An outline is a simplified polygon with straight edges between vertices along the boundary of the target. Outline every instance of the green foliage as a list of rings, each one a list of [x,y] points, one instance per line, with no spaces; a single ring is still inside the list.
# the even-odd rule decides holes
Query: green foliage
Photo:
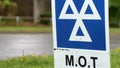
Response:
[[[51,14],[46,14],[48,13],[44,14],[41,14],[40,17],[51,17]]]
[[[2,0],[4,1],[0,1],[0,16],[14,16],[16,14],[17,8],[18,6],[16,2],[13,2],[9,0]]]
[[[120,8],[120,0],[109,0],[109,5],[111,6],[115,5],[113,6],[119,6]]]
[[[3,4],[1,0],[0,2],[0,15],[1,13],[3,8]]]
[[[17,8],[18,6],[16,2],[11,2],[11,5]]]
[[[3,4],[5,5],[9,5],[10,4],[10,0],[3,0]]]
[[[0,5],[2,5],[2,1],[0,1]]]
[[[110,22],[110,26],[113,27],[120,27],[120,0],[109,0],[109,8]]]
[[[44,14],[41,14],[40,17],[41,20],[40,21],[41,24],[46,25],[50,25],[51,19],[50,21],[51,17],[51,14],[46,14],[48,13]]]

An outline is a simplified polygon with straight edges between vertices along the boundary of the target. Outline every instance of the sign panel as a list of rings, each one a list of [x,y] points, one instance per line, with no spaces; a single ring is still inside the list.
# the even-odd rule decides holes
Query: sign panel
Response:
[[[79,68],[81,67],[86,68],[110,68],[109,47],[109,36],[108,11],[108,0],[52,0],[52,16],[54,41],[54,46],[55,64],[55,68],[74,68],[72,67]],[[60,64],[63,67],[59,67]],[[105,63],[102,62],[107,62]],[[105,56],[102,56],[103,55]]]

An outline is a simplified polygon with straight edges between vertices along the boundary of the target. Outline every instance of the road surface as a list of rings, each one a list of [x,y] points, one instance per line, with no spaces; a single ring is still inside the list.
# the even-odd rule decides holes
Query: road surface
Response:
[[[10,57],[14,57],[26,55],[33,54],[41,55],[46,54],[53,54],[52,47],[53,49],[52,38],[52,34],[0,34],[0,59],[8,58]]]
[[[111,50],[114,49],[118,48],[119,46],[120,48],[120,35],[111,35],[110,38],[110,46]]]
[[[48,33],[50,34],[0,34],[0,59],[3,59],[11,57],[15,57],[25,55],[35,54],[39,55],[48,54],[48,55],[53,54],[53,43],[52,34]],[[116,49],[114,48],[120,47],[120,36],[111,36],[111,49]]]

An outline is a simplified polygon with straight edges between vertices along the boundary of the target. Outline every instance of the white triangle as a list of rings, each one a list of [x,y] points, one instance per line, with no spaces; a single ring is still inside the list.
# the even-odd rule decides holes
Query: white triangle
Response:
[[[101,20],[101,18],[93,2],[93,0],[85,0],[85,1],[80,12],[81,18],[81,19],[94,20]],[[86,11],[88,6],[90,6],[91,10],[93,13],[94,14],[85,14]]]
[[[73,0],[66,0],[65,4],[64,4],[63,8],[59,17],[59,19],[77,19],[76,16],[77,14],[78,16],[78,12],[73,2]],[[67,10],[69,6],[70,6],[73,12],[73,14],[66,14]]]
[[[92,41],[86,29],[84,24],[83,24],[82,20],[77,20],[76,23],[77,24],[75,24],[70,37],[69,40],[70,41],[75,41],[88,42],[92,42]],[[79,29],[80,26],[82,33],[83,31],[84,36],[78,36],[76,35]]]
[[[88,42],[92,42],[91,38],[90,37],[84,24],[82,20],[82,19],[89,20],[101,20],[101,18],[92,0],[85,0],[85,1],[79,14],[77,10],[77,9],[73,1],[74,0],[66,0],[64,5],[60,14],[59,19],[76,19],[76,21],[74,27],[70,36],[69,41],[75,41]],[[85,36],[78,36],[76,35],[79,29],[79,27],[80,27],[84,35]],[[93,13],[94,14],[85,14],[86,11],[88,6],[90,6],[91,10]],[[66,14],[67,10],[69,6],[70,6],[73,12],[73,14]]]

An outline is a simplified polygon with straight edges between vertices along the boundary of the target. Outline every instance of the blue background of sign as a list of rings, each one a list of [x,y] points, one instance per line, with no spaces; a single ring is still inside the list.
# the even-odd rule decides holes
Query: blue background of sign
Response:
[[[101,20],[83,20],[83,21],[88,32],[92,40],[92,42],[83,42],[73,41],[69,41],[69,38],[72,32],[74,25],[76,21],[75,19],[59,19],[60,14],[62,10],[63,6],[65,2],[65,0],[55,0],[55,4],[56,8],[55,7],[56,13],[56,22],[57,38],[57,47],[63,48],[67,48],[82,49],[97,50],[106,50],[105,33],[105,9],[104,0],[93,0],[94,3],[97,9],[99,14],[101,15],[99,16],[103,19]],[[73,0],[77,9],[78,9],[78,11],[79,13],[83,4],[84,0]],[[86,11],[86,14],[91,14],[92,12],[90,8],[88,7]],[[69,7],[66,13],[67,14],[71,14],[74,12],[72,12],[70,7]],[[81,31],[81,30],[80,28],[77,34],[78,35],[83,35]]]

